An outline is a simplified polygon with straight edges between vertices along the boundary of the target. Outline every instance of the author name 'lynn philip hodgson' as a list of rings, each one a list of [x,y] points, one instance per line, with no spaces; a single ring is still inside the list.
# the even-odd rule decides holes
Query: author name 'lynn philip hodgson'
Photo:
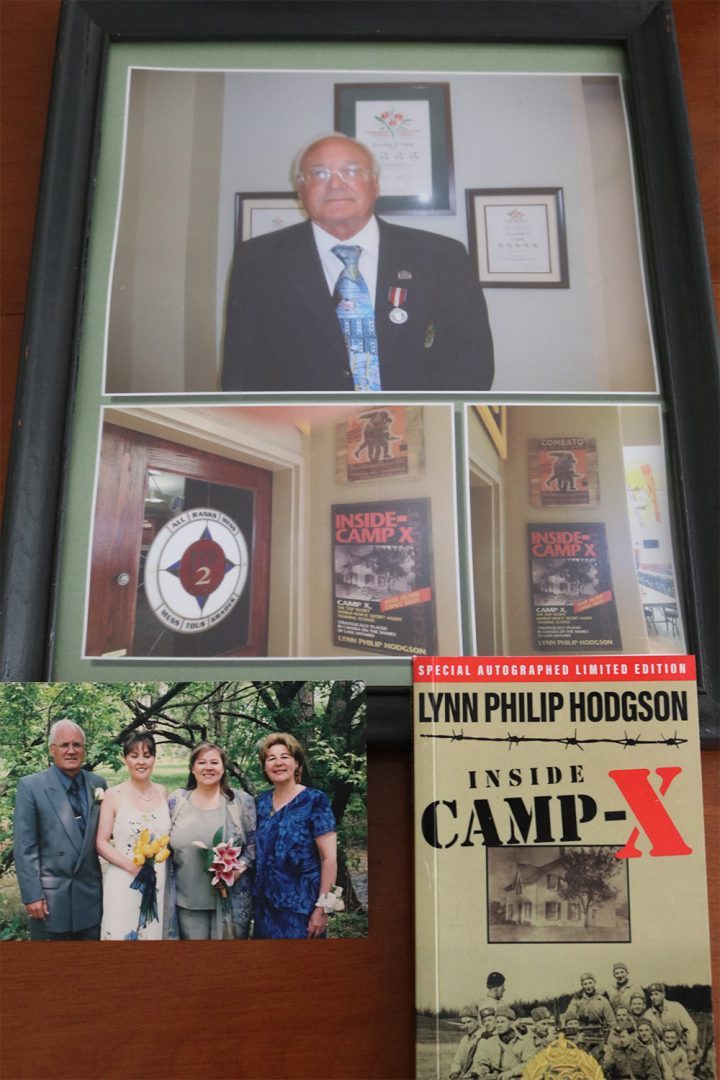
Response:
[[[415,660],[416,698],[416,721],[418,725],[457,724],[551,724],[561,721],[565,723],[686,723],[692,714],[689,693],[693,690],[694,665],[692,656],[671,659],[643,658],[582,659],[574,657],[566,659],[537,660],[529,658],[433,659],[425,663],[420,657]],[[442,683],[473,683],[465,689],[441,689]],[[639,687],[627,685],[635,680],[646,685]],[[614,681],[614,688],[608,688],[607,681]],[[533,689],[528,689],[528,682],[535,682]],[[688,681],[687,691],[681,684]]]

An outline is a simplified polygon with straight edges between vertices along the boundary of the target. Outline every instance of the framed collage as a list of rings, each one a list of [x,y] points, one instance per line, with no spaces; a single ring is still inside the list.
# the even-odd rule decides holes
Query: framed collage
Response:
[[[20,472],[44,410],[44,439],[66,437],[66,486],[60,495],[53,460],[32,468],[48,471],[43,507],[63,505],[62,529],[53,545],[31,531],[12,499],[37,498],[44,485],[11,494],[7,517],[10,534],[22,524],[24,543],[9,545],[8,604],[13,630],[3,645],[9,673],[58,678],[126,677],[129,657],[148,657],[147,646],[111,636],[89,647],[87,633],[104,604],[92,582],[110,572],[113,609],[144,610],[146,592],[159,597],[145,564],[152,530],[201,497],[195,491],[159,496],[157,468],[147,463],[139,526],[114,536],[112,568],[97,562],[95,535],[106,534],[99,434],[111,423],[216,462],[232,459],[264,471],[275,492],[269,528],[269,595],[251,603],[265,613],[249,653],[268,671],[287,673],[291,657],[347,676],[349,657],[338,647],[332,619],[333,554],[310,540],[330,511],[320,498],[335,452],[319,448],[343,396],[330,367],[337,329],[325,328],[327,354],[313,375],[318,350],[293,347],[293,299],[252,269],[256,241],[306,235],[292,191],[292,154],[321,130],[377,127],[380,191],[400,184],[379,143],[400,139],[395,151],[434,176],[433,187],[468,191],[467,215],[440,194],[426,205],[422,231],[402,225],[403,205],[387,205],[398,271],[376,316],[381,355],[397,353],[397,374],[384,375],[383,392],[418,401],[442,439],[417,482],[384,475],[381,495],[430,498],[435,543],[447,536],[449,558],[435,557],[438,600],[438,651],[472,651],[478,569],[489,559],[504,566],[493,603],[497,611],[496,653],[512,651],[517,634],[501,595],[526,561],[506,547],[477,552],[478,533],[469,541],[478,486],[454,466],[473,443],[466,407],[505,408],[505,437],[511,437],[518,393],[550,408],[564,401],[612,412],[616,406],[661,409],[652,439],[660,448],[659,481],[668,491],[662,524],[675,546],[648,537],[636,566],[634,623],[648,631],[640,649],[691,648],[696,651],[709,734],[716,726],[714,652],[717,629],[699,583],[715,574],[714,506],[699,434],[711,419],[712,347],[694,345],[697,368],[708,365],[708,378],[680,379],[677,359],[709,318],[688,318],[706,302],[702,289],[676,300],[692,277],[675,273],[680,232],[687,259],[687,222],[658,179],[686,167],[680,125],[675,146],[658,129],[659,87],[627,50],[592,45],[595,22],[607,28],[608,8],[569,4],[581,48],[487,44],[486,5],[471,4],[464,51],[438,40],[430,67],[421,37],[393,47],[393,77],[362,74],[390,62],[367,44],[344,48],[342,67],[332,68],[323,50],[304,67],[302,44],[271,44],[260,28],[244,43],[221,5],[216,27],[176,43],[109,46],[102,95],[92,80],[75,87],[87,116],[64,144],[63,156],[96,180],[82,311],[55,328],[65,343],[54,348],[56,389],[44,404],[33,391],[15,447]],[[70,47],[86,48],[75,24],[112,36],[131,8],[69,4],[62,28]],[[652,575],[668,580],[666,626],[683,633],[665,643],[643,612],[643,590]],[[356,660],[372,685],[394,685],[409,680],[406,663],[357,649]],[[425,271],[413,263],[428,258],[465,283],[427,308]],[[87,204],[73,185],[77,211],[54,241],[64,258],[78,245]],[[658,45],[653,27],[661,9],[653,5],[616,32]],[[244,655],[224,639],[205,647],[199,634],[190,653],[201,660]],[[71,426],[64,428],[55,405],[65,394],[78,355]],[[247,287],[259,291],[253,327],[234,314]],[[262,401],[284,407],[299,396],[314,420],[268,412]],[[33,585],[44,580],[45,604],[24,605],[31,562]],[[461,271],[452,239],[475,252],[475,264]],[[622,498],[628,483],[621,470],[602,492]],[[290,629],[280,602],[281,581],[292,589]],[[618,164],[609,180],[597,166],[610,153]],[[507,134],[523,150],[517,161],[501,147]],[[68,123],[61,97],[55,94],[55,124]],[[313,303],[309,275],[304,275],[303,306]],[[420,347],[422,366],[410,367],[410,349]],[[269,81],[292,112],[273,104]],[[250,574],[239,591],[252,593],[257,576]],[[410,199],[420,171],[404,179]],[[486,374],[468,362],[478,349]],[[227,285],[236,235],[236,271]],[[476,323],[464,312],[481,303]],[[47,194],[50,220],[56,184]],[[158,516],[158,496],[171,511]],[[246,146],[264,147],[248,160]]]
[[[259,1046],[250,1049],[245,1075],[333,1075],[355,981],[366,993],[346,1075],[407,1075],[413,1043],[411,927],[397,925],[410,906],[411,656],[646,657],[650,661],[695,655],[703,749],[720,746],[719,499],[714,443],[720,394],[712,306],[670,2],[663,0],[454,0],[448,3],[367,2],[62,0],[5,507],[0,652],[5,683],[34,685],[172,687],[317,686],[320,697],[364,683],[368,711],[360,742],[342,748],[359,762],[367,740],[367,818],[348,817],[341,843],[370,885],[364,925],[306,964],[317,984],[344,983],[328,1018],[328,1046],[261,1063]],[[368,973],[380,957],[404,963],[400,1057],[377,1043],[395,998]],[[408,880],[387,934],[372,920],[392,899],[394,873]],[[249,957],[248,978],[264,992],[273,981],[258,950]],[[401,842],[390,867],[386,829],[397,813]],[[159,962],[193,977],[189,955]],[[368,832],[368,853],[350,842],[353,827]],[[339,750],[320,741],[319,772]],[[363,312],[365,277],[375,298],[370,320]],[[272,1027],[258,1000],[247,1014]],[[223,954],[217,971],[230,978],[234,961]],[[287,987],[279,992],[278,1016],[291,1005]],[[17,984],[20,957],[5,976]],[[319,996],[310,988],[303,1018]]]

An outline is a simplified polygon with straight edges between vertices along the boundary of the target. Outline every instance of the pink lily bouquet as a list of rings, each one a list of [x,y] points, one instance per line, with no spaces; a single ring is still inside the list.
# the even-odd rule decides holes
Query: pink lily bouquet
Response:
[[[211,874],[211,887],[219,894],[224,909],[227,909],[229,901],[229,891],[235,883],[235,872],[242,868],[239,858],[243,847],[234,846],[230,843],[222,840],[223,830],[221,826],[214,835],[211,849],[201,841],[193,841],[193,845],[202,850],[207,872]]]

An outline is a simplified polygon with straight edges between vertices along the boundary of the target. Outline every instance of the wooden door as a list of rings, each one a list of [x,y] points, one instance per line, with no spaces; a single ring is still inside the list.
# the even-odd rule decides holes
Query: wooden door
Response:
[[[266,655],[270,554],[272,472],[108,424],[104,425],[94,524],[86,641],[87,656],[120,655],[154,658],[186,658]]]

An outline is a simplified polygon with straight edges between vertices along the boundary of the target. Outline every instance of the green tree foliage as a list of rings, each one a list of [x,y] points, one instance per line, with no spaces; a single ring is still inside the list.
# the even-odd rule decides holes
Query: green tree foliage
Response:
[[[561,857],[562,877],[559,886],[559,894],[562,899],[577,902],[583,910],[585,927],[589,926],[590,911],[593,904],[600,903],[613,898],[617,894],[611,883],[620,868],[613,849],[600,847],[586,848],[580,847],[565,848]]]
[[[11,828],[17,780],[48,765],[47,737],[51,724],[64,717],[80,725],[86,733],[86,768],[120,768],[124,738],[134,731],[151,731],[158,744],[190,749],[202,740],[216,741],[227,752],[232,782],[254,796],[268,785],[257,758],[258,743],[268,734],[278,731],[292,733],[309,752],[303,782],[326,791],[338,822],[341,842],[348,824],[353,808],[362,810],[363,831],[367,780],[365,750],[365,698],[362,683],[346,681],[306,682],[230,681],[212,682],[69,684],[0,684],[0,875],[12,865]]]
[[[505,912],[505,908],[504,904],[496,900],[492,900],[490,903],[489,914],[489,920],[492,925],[500,925],[508,923]]]
[[[48,735],[53,723],[61,719],[70,719],[85,730],[89,757],[99,755],[108,765],[115,766],[120,763],[120,749],[107,734],[123,722],[124,710],[120,692],[114,684],[80,684],[0,683],[0,876],[12,863],[12,814],[18,781],[23,776],[47,767],[48,761]]]

